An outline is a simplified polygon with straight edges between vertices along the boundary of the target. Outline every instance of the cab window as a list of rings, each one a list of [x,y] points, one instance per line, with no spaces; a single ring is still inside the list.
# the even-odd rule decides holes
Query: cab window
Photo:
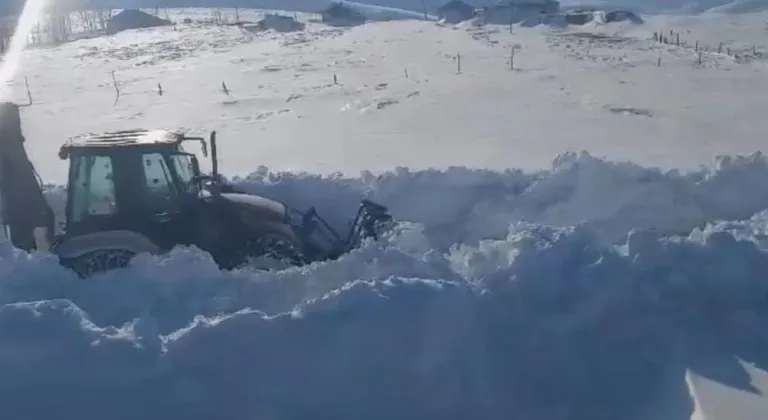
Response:
[[[178,208],[178,200],[176,200],[178,192],[173,180],[171,173],[162,154],[158,153],[143,154],[142,159],[150,211],[156,214],[161,214],[175,212]]]
[[[113,215],[117,213],[115,188],[113,180],[113,169],[111,159],[107,156],[85,156],[76,158],[73,168],[75,172],[73,177],[71,213],[71,222],[76,223],[93,216],[102,216]]]
[[[179,155],[172,155],[171,160],[182,187],[189,186],[194,176],[192,162],[190,157],[186,155]]]

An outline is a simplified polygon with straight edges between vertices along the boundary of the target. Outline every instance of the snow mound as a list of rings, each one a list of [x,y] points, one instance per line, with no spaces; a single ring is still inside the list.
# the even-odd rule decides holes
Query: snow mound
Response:
[[[183,246],[164,256],[140,256],[127,268],[84,281],[59,267],[51,254],[27,254],[0,243],[0,405],[8,418],[43,419],[52,416],[87,419],[184,418],[188,419],[305,418],[328,418],[559,419],[690,418],[706,391],[698,384],[695,405],[690,388],[706,379],[731,388],[744,389],[745,366],[726,362],[734,358],[765,368],[768,282],[764,281],[768,258],[768,200],[768,162],[763,155],[718,159],[714,165],[686,174],[606,161],[584,153],[559,156],[547,172],[473,170],[457,167],[442,171],[411,171],[404,167],[377,177],[365,172],[359,178],[271,172],[261,168],[237,184],[300,208],[314,204],[336,224],[341,224],[364,195],[388,204],[401,223],[393,234],[334,261],[276,272],[220,271],[207,254]],[[51,189],[48,198],[61,204],[61,190]]]
[[[264,167],[244,179],[235,179],[239,186],[250,192],[265,195],[285,202],[294,207],[303,209],[313,205],[339,225],[350,218],[360,198],[365,197],[387,204],[398,219],[417,223],[424,227],[434,248],[444,249],[454,244],[505,236],[510,224],[521,220],[558,226],[585,224],[609,241],[622,241],[632,229],[654,229],[666,234],[686,232],[711,220],[747,218],[759,210],[768,208],[768,188],[762,180],[768,178],[768,159],[759,152],[749,156],[720,156],[710,165],[693,172],[683,173],[642,167],[632,163],[607,161],[583,152],[562,154],[553,161],[551,170],[534,173],[512,170],[502,172],[454,167],[444,171],[432,170],[417,171],[401,168],[376,176],[366,173],[355,179],[338,176],[323,177],[304,174],[271,173]]]

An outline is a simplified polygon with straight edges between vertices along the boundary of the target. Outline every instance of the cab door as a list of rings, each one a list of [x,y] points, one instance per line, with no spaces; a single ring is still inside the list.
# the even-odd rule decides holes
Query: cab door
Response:
[[[184,165],[183,155],[167,154],[156,152],[142,153],[141,160],[143,189],[144,195],[143,209],[146,217],[145,233],[164,250],[168,250],[177,245],[189,245],[194,243],[194,232],[197,224],[195,206],[196,201],[185,188],[185,181],[189,176],[191,168]]]

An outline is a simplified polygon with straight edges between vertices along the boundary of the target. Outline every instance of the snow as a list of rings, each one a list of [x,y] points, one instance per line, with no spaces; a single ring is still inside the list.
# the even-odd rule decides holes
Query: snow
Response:
[[[748,153],[760,149],[767,97],[753,94],[766,84],[764,61],[741,63],[723,54],[707,53],[700,69],[693,48],[661,47],[649,40],[653,31],[687,27],[685,20],[650,18],[646,25],[617,24],[555,31],[545,27],[517,28],[511,36],[505,28],[456,29],[427,22],[386,22],[345,30],[310,23],[305,32],[292,34],[254,34],[236,27],[219,27],[201,24],[179,25],[178,30],[152,29],[71,43],[53,49],[34,49],[25,53],[20,74],[28,78],[35,106],[24,111],[29,122],[54,118],[58,124],[26,124],[32,155],[44,179],[63,179],[67,165],[53,158],[57,147],[68,136],[105,128],[185,127],[200,135],[217,128],[222,144],[222,166],[227,173],[244,175],[262,163],[276,170],[302,170],[325,173],[340,171],[353,175],[362,170],[383,171],[395,164],[414,168],[462,166],[498,169],[516,167],[531,170],[548,166],[553,157],[567,150],[588,150],[594,155],[666,168],[691,168],[710,161],[715,154]],[[713,19],[698,21],[688,38],[716,48],[718,42],[736,37],[747,53],[760,44],[764,24],[755,17],[733,24]],[[515,54],[515,71],[508,70],[509,45],[520,45]],[[121,97],[116,107],[111,71],[119,82]],[[20,102],[26,98],[21,78],[13,88]],[[607,34],[608,38],[578,36],[584,32]],[[462,74],[457,74],[456,54],[461,54]],[[231,95],[221,92],[224,81]],[[661,51],[662,68],[655,67]],[[739,101],[721,102],[738,96]],[[470,138],[474,147],[464,147]]]
[[[617,24],[562,28],[473,28],[409,21],[378,23],[342,30],[309,23],[304,33],[259,33],[201,23],[123,33],[24,53],[13,91],[23,99],[23,77],[28,76],[35,104],[23,110],[28,151],[48,185],[46,194],[61,217],[66,164],[53,158],[65,137],[91,131],[184,126],[199,134],[218,129],[223,170],[238,186],[303,209],[313,205],[335,225],[342,227],[364,196],[388,205],[400,223],[392,234],[334,261],[269,273],[246,270],[222,271],[199,249],[179,247],[167,255],[137,257],[128,268],[83,281],[60,267],[52,254],[20,252],[0,242],[0,408],[4,418],[215,419],[586,419],[668,420],[757,418],[766,403],[768,260],[768,158],[762,154],[767,63],[757,54],[747,59],[709,52],[700,67],[690,48],[657,45],[649,40],[654,31],[673,29],[712,47],[721,40],[746,57],[754,44],[759,51],[764,16],[646,16],[646,25]],[[207,10],[170,11],[171,19],[206,17]],[[112,70],[120,82],[121,98],[113,110]],[[514,71],[507,62],[509,45],[517,45]],[[455,55],[461,53],[462,73],[457,75]],[[231,95],[219,91],[224,80]]]
[[[768,411],[768,401],[762,396],[768,388],[768,373],[740,360],[738,362],[747,374],[751,383],[742,385],[743,389],[736,389],[693,373],[688,373],[688,383],[692,390],[695,404],[695,412],[699,417],[692,420],[700,420],[726,418],[737,420],[744,420],[760,418]],[[737,412],[730,408],[734,403],[740,408]]]
[[[609,0],[561,0],[560,2],[564,7],[579,6],[592,6],[609,9],[622,8],[644,13],[665,14],[698,14],[718,9],[732,13],[747,13],[765,10],[768,3],[764,0]],[[331,0],[247,0],[239,2],[241,7],[281,8],[287,10],[314,12],[326,6]],[[368,0],[363,2],[365,7],[373,9],[379,7],[402,9],[422,13],[424,4],[429,11],[434,11],[448,1],[425,2],[409,0]],[[96,7],[106,8],[139,7],[155,8],[156,2],[141,0],[91,0],[90,4]],[[185,4],[204,5],[210,7],[233,7],[232,0],[207,0],[203,2],[186,2]],[[476,7],[486,6],[498,2],[483,0],[466,0],[466,2]],[[182,4],[173,2],[169,6]]]
[[[694,1],[684,0],[592,0],[587,2],[575,0],[562,0],[562,4],[567,7],[587,4],[592,7],[611,9],[622,8],[644,13],[661,14],[694,15],[712,13],[745,13],[764,12],[768,7],[768,3],[764,0],[700,0]]]

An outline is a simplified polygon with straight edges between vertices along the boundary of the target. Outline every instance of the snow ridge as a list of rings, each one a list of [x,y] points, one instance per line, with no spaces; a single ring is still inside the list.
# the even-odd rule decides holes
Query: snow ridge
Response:
[[[456,169],[413,172],[403,169],[378,176],[347,178],[269,172],[265,167],[237,183],[300,207],[325,196],[321,208],[341,208],[365,195],[384,201],[403,222],[394,234],[379,243],[370,243],[337,261],[271,273],[218,270],[206,253],[180,247],[167,256],[139,256],[130,268],[85,281],[61,269],[50,254],[24,254],[3,243],[0,264],[0,374],[0,407],[14,418],[43,418],[54,411],[82,418],[155,418],[182,414],[187,418],[305,418],[313,411],[329,418],[478,418],[483,419],[634,418],[627,413],[652,413],[657,418],[688,419],[692,412],[685,372],[691,371],[733,387],[743,387],[734,368],[714,372],[701,360],[737,358],[765,366],[762,349],[768,284],[761,279],[768,265],[764,239],[768,228],[768,204],[750,197],[767,196],[757,181],[768,167],[765,156],[721,158],[718,165],[685,175],[597,159],[587,154],[567,154],[556,159],[551,171],[535,173]],[[48,405],[35,404],[30,391],[45,388]],[[705,222],[754,212],[743,221]],[[519,220],[537,213],[548,225]],[[594,186],[596,180],[614,179],[615,184]],[[665,236],[668,232],[689,230],[684,236]],[[577,213],[584,219],[574,227]]]

